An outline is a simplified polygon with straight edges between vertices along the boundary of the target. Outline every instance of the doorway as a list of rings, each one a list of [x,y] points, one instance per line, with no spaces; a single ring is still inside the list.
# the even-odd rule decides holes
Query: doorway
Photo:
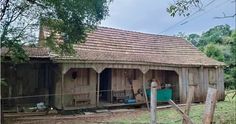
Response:
[[[99,101],[104,102],[111,102],[111,76],[112,70],[110,69],[106,69],[102,71],[100,75],[100,82],[99,97]]]

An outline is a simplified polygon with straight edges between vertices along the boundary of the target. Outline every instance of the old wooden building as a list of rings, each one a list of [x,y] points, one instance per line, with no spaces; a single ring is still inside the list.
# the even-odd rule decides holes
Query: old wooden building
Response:
[[[186,101],[189,85],[194,85],[196,88],[194,95],[194,101],[197,102],[205,101],[208,87],[214,87],[218,89],[218,100],[224,100],[224,74],[223,69],[224,63],[209,58],[188,42],[181,38],[170,36],[159,35],[128,31],[117,29],[103,27],[99,27],[97,30],[89,34],[85,43],[75,45],[76,56],[59,56],[52,53],[49,49],[41,47],[33,48],[25,48],[31,59],[30,62],[16,65],[9,62],[2,62],[2,74],[1,76],[5,78],[9,85],[2,89],[3,98],[22,96],[30,96],[24,98],[5,100],[5,106],[43,102],[52,105],[60,109],[64,109],[88,107],[94,107],[114,105],[124,105],[128,103],[117,101],[113,98],[123,97],[136,99],[135,104],[141,104],[145,102],[145,98],[142,92],[146,82],[151,79],[156,79],[163,86],[167,85],[173,90],[172,99],[183,104]],[[43,44],[45,38],[48,32],[41,30],[40,35],[40,44]],[[2,56],[4,56],[4,50],[2,50]],[[38,97],[32,97],[36,95]]]

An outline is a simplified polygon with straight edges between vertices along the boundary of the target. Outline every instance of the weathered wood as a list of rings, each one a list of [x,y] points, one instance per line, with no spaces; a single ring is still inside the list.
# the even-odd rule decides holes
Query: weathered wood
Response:
[[[155,107],[158,109],[162,109],[171,108],[171,105],[163,105],[165,106],[161,106]],[[186,104],[177,104],[179,107],[186,106]],[[195,105],[195,104],[194,103],[194,105]]]
[[[168,103],[171,104],[174,109],[186,120],[188,124],[193,124],[192,120],[188,117],[189,116],[185,114],[172,100],[169,100]]]
[[[204,74],[203,76],[204,73],[204,69],[202,65],[198,70],[199,70],[199,85],[200,97],[200,101],[203,101],[205,99],[204,94]]]
[[[212,68],[207,69],[209,70],[209,75],[208,73],[209,77],[209,85],[212,85],[210,86],[216,88],[217,83],[216,82],[216,69]]]
[[[232,97],[233,100],[236,95],[236,91]]]
[[[189,90],[187,99],[185,112],[188,116],[189,114],[189,113],[191,105],[194,95],[194,91],[195,87],[193,86],[189,86]]]
[[[146,91],[145,80],[145,74],[143,74],[143,89],[145,100],[148,110],[150,109],[148,100]]]
[[[156,119],[156,112],[157,98],[156,100],[157,96],[156,98],[157,94],[157,91],[156,86],[157,88],[157,83],[156,82],[152,82],[151,85],[151,124],[156,124],[157,120]]]
[[[142,94],[138,94],[138,92],[141,88],[142,87],[142,83],[138,80],[134,80],[132,81],[133,89],[135,96],[136,102],[144,102],[145,100],[143,96],[140,95]]]
[[[216,84],[216,88],[218,92],[217,93],[217,99],[220,99],[221,98],[220,94],[221,90],[220,85],[220,75],[219,77],[220,70],[221,69],[217,68],[215,70],[215,76],[216,80],[215,78],[216,83],[214,84]]]
[[[183,95],[181,94],[183,94],[182,90],[183,92],[182,88],[183,89],[182,87],[183,83],[183,75],[181,67],[179,70],[178,68],[178,72],[179,84],[179,95],[180,103],[183,103]]]
[[[194,95],[194,86],[189,86],[188,95],[185,109],[185,114],[189,116],[189,112],[191,107],[191,105]],[[187,121],[185,120],[182,121],[184,122],[182,123],[187,124]]]
[[[182,72],[180,76],[182,77],[179,77],[181,82],[180,83],[180,101],[181,103],[185,103],[187,98],[187,87],[189,83],[188,74],[188,68],[182,68],[181,71]]]
[[[207,98],[206,101],[205,106],[205,110],[203,118],[203,124],[211,124],[213,120],[213,117],[216,104],[217,98],[217,89],[212,88],[208,88]]]
[[[62,76],[61,79],[62,77],[61,82],[61,106],[63,110],[64,108],[64,96],[65,98],[64,93],[64,74],[62,72]]]
[[[203,80],[204,80],[203,84],[203,88],[204,88],[202,93],[203,95],[203,99],[205,100],[206,99],[207,91],[209,83],[208,78],[209,80],[208,75],[208,68],[204,68],[204,76],[203,74],[204,78]]]
[[[223,68],[219,67],[218,70],[218,78],[217,76],[218,79],[217,84],[218,96],[218,100],[223,100],[225,96],[224,87],[224,72]]]
[[[89,74],[90,72],[89,76],[90,74],[89,84],[89,88],[90,86],[89,90],[90,92],[91,90],[90,95],[91,106],[96,106],[96,96],[97,98],[96,93],[96,88],[97,78],[97,74],[95,70],[91,69],[90,68]]]
[[[60,94],[62,94],[61,92],[62,90],[61,89],[62,85],[61,87],[62,82],[61,84],[62,77],[61,79],[62,73],[61,72],[61,68],[59,67],[60,68],[55,68],[55,72],[56,72],[54,77],[55,85],[55,94],[59,94],[61,95],[56,95],[54,99],[54,103],[56,104],[54,104],[56,108],[61,109],[62,109],[61,102],[62,95]]]
[[[189,79],[192,81],[188,81],[195,86],[194,95],[194,101],[196,102],[200,102],[201,100],[201,94],[202,96],[201,90],[202,86],[201,88],[200,81],[199,70],[201,69],[198,68],[190,68],[189,71]]]
[[[96,94],[97,92],[96,104],[98,107],[99,103],[99,98],[100,84],[100,73],[97,73],[97,87]]]

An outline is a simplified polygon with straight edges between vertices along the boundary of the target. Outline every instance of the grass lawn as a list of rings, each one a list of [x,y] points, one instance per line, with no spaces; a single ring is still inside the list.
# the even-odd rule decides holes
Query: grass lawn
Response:
[[[218,102],[215,110],[214,117],[214,122],[218,124],[236,124],[236,95],[233,100],[232,98],[233,94],[231,93],[225,99],[225,101],[222,101]],[[181,117],[174,109],[170,108],[169,109],[165,109],[157,110],[157,117],[158,123],[168,123],[179,124],[177,123],[182,124],[182,119]],[[143,111],[143,112],[139,114],[134,116],[128,115],[121,118],[117,118],[109,120],[107,120],[108,122],[124,124],[137,123],[149,123],[150,121],[150,116],[148,111]],[[191,107],[190,116],[190,117],[194,123],[199,124],[203,123],[202,122],[202,118],[204,111],[204,104],[199,104]],[[183,107],[182,110],[184,109]]]
[[[99,113],[92,115],[85,116],[83,115],[66,115],[68,116],[62,115],[35,116],[12,118],[5,118],[6,122],[6,124],[41,124],[46,124],[50,123],[57,124],[108,124],[149,124],[150,122],[150,113],[146,110],[148,109],[135,109],[135,111],[126,112],[106,113]],[[231,92],[225,99],[225,101],[222,101],[218,102],[215,111],[214,118],[214,122],[217,124],[236,124],[236,95],[234,99],[231,99],[233,95]],[[170,108],[165,108],[167,109],[158,109],[157,112],[157,117],[158,123],[173,124],[182,124],[182,118],[174,109]],[[204,104],[198,104],[196,105],[192,105],[190,113],[190,117],[194,123],[195,124],[201,124],[202,122],[202,118],[204,110]],[[184,107],[182,107],[182,110],[184,110]]]

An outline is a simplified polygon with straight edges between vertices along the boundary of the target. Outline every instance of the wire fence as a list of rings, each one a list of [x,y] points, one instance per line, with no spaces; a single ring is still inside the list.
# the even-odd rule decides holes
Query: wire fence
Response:
[[[124,90],[128,91],[132,91],[134,89],[128,88],[124,89],[122,89],[108,90],[90,91],[83,92],[71,93],[63,93],[47,94],[35,95],[31,95],[17,96],[13,96],[0,98],[3,100],[16,99],[26,98],[41,97],[56,96],[70,95],[74,95],[86,93],[100,93],[104,92],[119,91],[124,91]],[[177,87],[176,86],[176,85],[172,85],[167,87],[166,86],[162,86],[156,88],[158,89],[171,88]],[[147,87],[144,89],[151,89],[151,87]],[[143,88],[138,88],[141,90],[143,90]]]
[[[57,108],[61,108],[61,106],[66,107],[74,107],[74,109],[78,109],[81,107],[86,108],[86,106],[89,107],[103,107],[110,106],[118,104],[120,105],[139,104],[145,103],[146,98],[144,93],[143,86],[135,91],[131,88],[123,89],[110,90],[88,91],[80,92],[76,92],[72,90],[67,92],[65,91],[61,93],[47,94],[49,93],[42,94],[26,95],[22,96],[18,96],[4,97],[1,99],[2,103],[2,107],[4,111],[17,111],[15,112],[24,111],[28,111],[28,112],[37,110],[38,109],[44,109],[52,107]],[[174,88],[175,86],[170,87],[166,87],[162,86],[164,87],[157,87],[157,89]],[[150,87],[147,87],[146,90],[150,90]],[[139,97],[138,100],[135,98]]]
[[[43,102],[38,100],[31,103],[26,103],[33,105],[28,108],[22,104],[21,105],[26,110],[18,113],[19,117],[14,116],[6,112],[5,118],[8,122],[12,122],[22,124],[44,124],[48,123],[53,124],[75,124],[79,123],[84,124],[94,123],[105,124],[144,124],[149,123],[149,111],[146,109],[128,109],[128,111],[119,112],[105,111],[101,112],[91,111],[83,111],[81,114],[81,111],[75,111],[71,113],[63,113],[68,115],[66,116],[55,114],[49,114],[46,116],[35,116],[38,114],[33,115],[32,113],[37,113],[36,111],[32,112],[32,108],[37,107],[37,102]],[[235,123],[236,111],[235,113],[236,106],[235,97],[234,100],[221,102],[217,106],[216,111],[214,116],[214,122],[219,123]],[[159,123],[182,123],[182,117],[177,114],[173,109],[164,109],[157,111],[157,118]],[[65,93],[63,94],[52,94],[38,95],[22,96],[12,97],[8,99],[4,98],[1,100],[15,100],[33,98],[39,99],[42,97],[54,97],[56,96],[60,98],[62,96],[66,97],[65,99],[68,103],[69,99],[72,106],[74,100],[69,98],[78,95],[75,93]],[[190,113],[190,118],[193,119],[193,122],[200,123],[203,115],[204,104],[200,104],[192,106],[193,109]],[[118,101],[114,103],[110,101],[107,101],[108,103],[113,104],[127,104],[122,101]],[[106,92],[110,93],[114,90],[101,90],[98,94],[103,94],[100,92]],[[131,89],[127,89],[127,94],[133,95],[130,92]],[[89,93],[95,93],[97,98],[97,91],[89,91]],[[47,115],[46,111],[42,111],[45,113],[40,115]],[[28,116],[28,112],[31,112],[32,116]],[[116,92],[123,91],[125,89],[120,89]],[[102,103],[102,99],[100,95],[100,102]],[[100,104],[104,106],[108,104]],[[84,92],[80,94],[87,93]],[[47,104],[45,101],[45,105]]]

